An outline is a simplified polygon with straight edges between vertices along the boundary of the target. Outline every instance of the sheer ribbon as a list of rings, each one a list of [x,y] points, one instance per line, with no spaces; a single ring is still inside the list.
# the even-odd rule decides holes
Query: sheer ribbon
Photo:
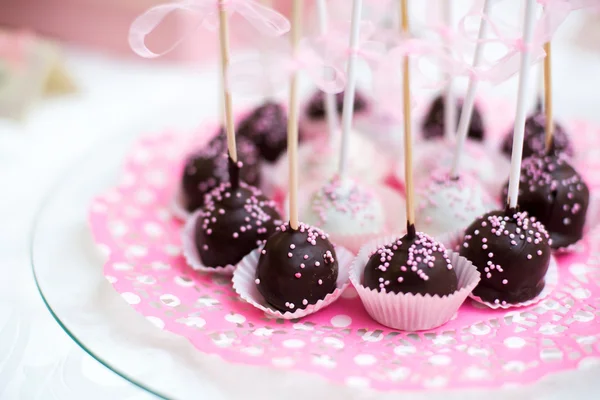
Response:
[[[138,55],[145,58],[154,58],[159,57],[171,51],[175,48],[201,27],[211,30],[217,30],[218,24],[219,0],[185,0],[184,1],[159,5],[151,8],[134,20],[129,31],[129,44],[133,51]],[[261,33],[268,36],[281,36],[290,30],[290,23],[283,15],[252,0],[226,0],[225,5],[228,14],[238,13],[242,16]],[[159,53],[152,52],[145,44],[146,37],[158,27],[167,16],[177,11],[182,11],[191,14],[197,23],[185,32],[167,49]]]

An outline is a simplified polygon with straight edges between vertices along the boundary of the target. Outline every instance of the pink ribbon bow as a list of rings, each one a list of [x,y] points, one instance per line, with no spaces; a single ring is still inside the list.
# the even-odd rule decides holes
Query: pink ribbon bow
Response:
[[[163,4],[151,8],[134,20],[129,30],[129,44],[133,51],[140,56],[146,58],[154,58],[159,57],[171,51],[201,26],[214,31],[218,26],[219,0],[184,0],[180,2]],[[290,23],[283,15],[252,0],[227,0],[225,4],[228,14],[237,13],[241,15],[261,33],[270,36],[281,36],[290,30]],[[146,37],[170,14],[176,11],[192,12],[198,21],[194,28],[183,34],[171,47],[160,53],[153,52],[145,44]]]
[[[504,49],[504,55],[494,60],[486,60],[477,68],[467,66],[466,71],[474,78],[496,84],[508,79],[519,71],[522,52],[526,49],[521,39],[519,30],[517,26],[504,26],[498,22],[490,15],[482,15],[478,10],[479,6],[475,6],[459,23],[459,32],[464,39],[474,44],[478,43],[493,44]],[[557,30],[572,10],[592,5],[592,3],[598,4],[596,0],[538,0],[539,3],[544,5],[544,10],[542,15],[535,23],[533,40],[528,49],[532,54],[533,63],[535,64],[545,57],[543,46],[546,42],[550,41]],[[466,21],[470,18],[477,18],[484,19],[488,24],[491,34],[490,38],[479,39],[471,32],[466,29]]]
[[[349,48],[348,40],[350,29],[349,23],[344,23],[333,27],[327,35],[319,36],[308,39],[310,46],[319,54],[333,64],[339,65],[338,69],[342,69],[350,55],[354,54],[365,61],[374,71],[385,54],[386,48],[385,44],[371,39],[377,31],[375,25],[370,21],[361,21],[360,34],[357,48],[353,49]]]
[[[309,39],[302,39],[299,44],[295,57],[291,56],[292,52],[288,45],[278,46],[283,49],[271,52],[268,62],[258,59],[250,59],[232,62],[228,72],[228,79],[231,90],[241,94],[254,94],[269,91],[276,92],[287,88],[289,79],[292,74],[299,71],[305,72],[316,86],[323,91],[329,93],[339,93],[345,88],[345,73],[333,63],[327,60],[325,56],[314,48]]]

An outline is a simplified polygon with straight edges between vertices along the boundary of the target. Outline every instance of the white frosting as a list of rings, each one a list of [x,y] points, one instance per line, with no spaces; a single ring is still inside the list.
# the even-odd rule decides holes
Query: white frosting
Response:
[[[494,205],[479,181],[467,173],[463,173],[458,181],[449,179],[447,173],[434,172],[432,176],[427,179],[425,185],[419,187],[416,191],[416,219],[415,223],[419,230],[433,236],[437,236],[458,231],[467,227],[478,217],[493,209]]]
[[[383,232],[385,224],[384,208],[376,193],[359,185],[351,179],[345,179],[333,178],[313,195],[302,215],[305,222],[318,227],[329,233],[335,234],[352,235]]]
[[[333,140],[318,139],[302,143],[298,149],[298,167],[300,184],[311,182],[324,183],[338,172],[341,141],[341,134],[337,134]],[[348,176],[359,181],[371,184],[383,181],[390,170],[388,159],[380,154],[375,146],[369,139],[351,130],[349,135],[348,152]],[[276,173],[280,187],[286,188],[288,179],[288,159],[287,154],[278,161],[276,168]]]

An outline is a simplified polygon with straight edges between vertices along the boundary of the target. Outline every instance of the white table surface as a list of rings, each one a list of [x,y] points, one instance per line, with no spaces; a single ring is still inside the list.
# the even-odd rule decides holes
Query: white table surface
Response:
[[[86,354],[63,332],[44,307],[33,281],[28,254],[28,243],[32,219],[44,195],[54,182],[71,163],[105,137],[133,129],[152,131],[168,128],[190,129],[205,117],[216,113],[217,108],[212,100],[216,91],[216,76],[213,71],[153,64],[120,61],[70,49],[67,55],[68,65],[82,89],[78,95],[42,101],[34,110],[26,122],[19,124],[0,120],[0,185],[3,189],[0,198],[0,270],[3,277],[0,281],[0,399],[146,399],[151,397],[106,369]],[[573,19],[555,47],[555,105],[557,114],[564,118],[577,117],[600,122],[598,110],[600,54],[579,49],[567,40],[578,26],[577,19]],[[494,95],[514,96],[516,86],[515,80],[495,90]],[[546,390],[544,398],[554,397]]]

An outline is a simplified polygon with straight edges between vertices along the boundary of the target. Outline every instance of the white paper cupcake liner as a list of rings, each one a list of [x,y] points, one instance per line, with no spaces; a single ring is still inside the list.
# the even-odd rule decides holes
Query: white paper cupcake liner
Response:
[[[203,210],[197,210],[187,219],[181,232],[182,252],[188,266],[197,271],[200,271],[225,275],[231,275],[237,266],[233,265],[228,265],[220,267],[208,267],[203,264],[199,255],[197,247],[194,240],[194,233],[196,222]]]
[[[545,287],[539,295],[532,299],[521,303],[511,304],[492,303],[483,300],[478,296],[471,293],[469,297],[478,302],[487,306],[492,309],[504,309],[524,307],[533,305],[548,297],[557,286],[559,278],[558,265],[553,255],[551,256],[549,268],[545,278]]]
[[[338,272],[338,276],[336,284],[337,288],[323,299],[302,309],[298,309],[293,312],[287,312],[283,313],[270,307],[266,302],[258,290],[255,280],[256,271],[261,252],[263,245],[247,255],[238,265],[233,275],[232,281],[234,290],[245,301],[272,317],[286,319],[298,319],[317,312],[335,302],[349,285],[349,271],[353,258],[352,253],[340,246],[335,246],[339,268]]]
[[[189,218],[191,213],[186,209],[184,201],[184,197],[181,188],[178,188],[175,193],[170,203],[170,210],[173,216],[181,221],[185,221]]]
[[[381,246],[387,245],[399,236],[388,236],[370,242],[363,247],[353,262],[350,273],[350,279],[357,291],[366,310],[373,319],[383,325],[394,329],[406,331],[419,331],[432,329],[441,326],[451,319],[480,280],[480,274],[472,263],[457,253],[449,251],[450,258],[458,279],[458,289],[452,294],[441,297],[437,295],[419,295],[387,292],[371,289],[362,285],[363,272],[371,254]]]

